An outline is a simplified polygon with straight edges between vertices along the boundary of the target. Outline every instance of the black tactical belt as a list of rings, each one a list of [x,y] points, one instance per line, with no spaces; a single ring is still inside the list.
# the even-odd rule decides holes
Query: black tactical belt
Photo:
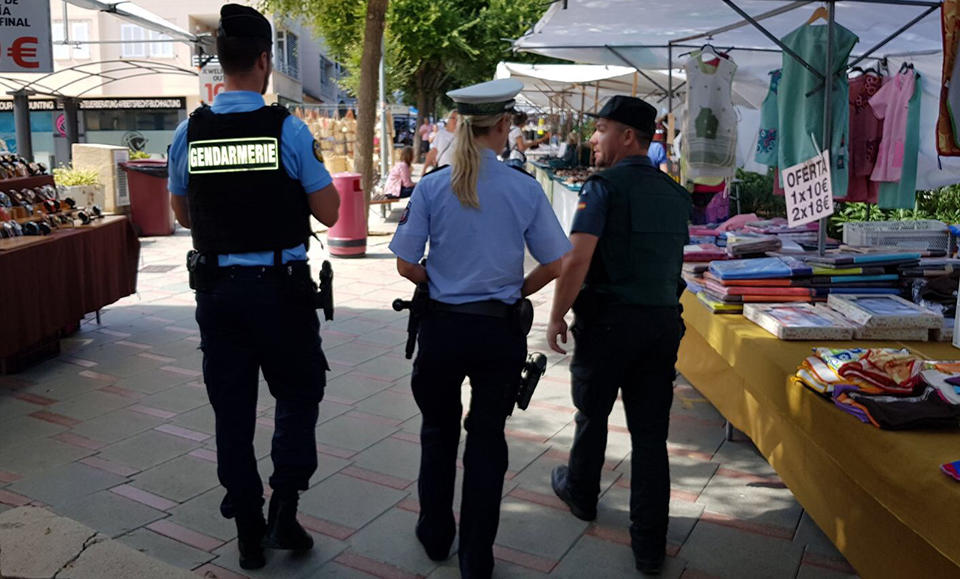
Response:
[[[261,279],[274,279],[280,277],[292,277],[304,276],[309,278],[310,272],[307,262],[286,262],[281,269],[273,266],[239,266],[217,267],[216,274],[219,279],[250,280]]]
[[[515,306],[494,300],[467,303],[463,304],[449,304],[437,301],[431,300],[430,307],[433,311],[437,311],[484,316],[507,319],[512,317]]]

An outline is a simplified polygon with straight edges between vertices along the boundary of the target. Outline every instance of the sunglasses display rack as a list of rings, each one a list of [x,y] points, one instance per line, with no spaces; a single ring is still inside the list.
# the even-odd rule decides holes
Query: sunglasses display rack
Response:
[[[0,222],[0,250],[11,249],[32,242],[29,238],[43,237],[60,230],[91,225],[104,214],[98,206],[80,207],[70,198],[61,199],[52,175],[46,174],[19,176],[22,172],[42,171],[47,169],[37,164],[28,165],[18,161],[9,161],[10,155],[0,155]]]

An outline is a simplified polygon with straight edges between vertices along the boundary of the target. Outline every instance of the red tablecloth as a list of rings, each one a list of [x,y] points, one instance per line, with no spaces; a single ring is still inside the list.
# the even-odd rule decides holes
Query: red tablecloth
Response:
[[[0,358],[8,357],[79,320],[86,314],[97,310],[135,292],[137,279],[140,243],[130,222],[126,217],[116,216],[97,221],[93,225],[59,231],[48,237],[11,249],[0,249]]]

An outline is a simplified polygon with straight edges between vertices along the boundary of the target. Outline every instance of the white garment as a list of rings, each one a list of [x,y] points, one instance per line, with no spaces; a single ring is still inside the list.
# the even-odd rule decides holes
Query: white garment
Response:
[[[518,126],[513,126],[510,131],[508,137],[508,146],[510,150],[509,159],[514,159],[524,161],[526,156],[517,148],[517,138],[523,138],[522,130]]]
[[[713,55],[706,55],[707,61],[701,61],[701,51],[695,51],[684,65],[688,86],[686,112],[683,118],[683,156],[687,165],[686,178],[691,179],[711,177],[718,178],[733,177],[735,173],[738,125],[737,113],[732,101],[732,81],[738,66],[729,58],[717,57],[716,66],[710,65]]]
[[[455,140],[455,133],[449,132],[445,128],[437,132],[436,136],[432,144],[432,149],[438,150],[437,166],[451,165],[453,160],[453,151]]]

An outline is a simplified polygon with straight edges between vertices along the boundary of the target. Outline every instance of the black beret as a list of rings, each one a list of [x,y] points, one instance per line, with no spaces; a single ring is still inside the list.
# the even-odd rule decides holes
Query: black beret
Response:
[[[587,116],[614,120],[639,130],[647,135],[652,137],[655,133],[657,109],[639,98],[620,95],[616,95],[609,100],[599,112],[595,114],[587,113]]]
[[[237,4],[227,4],[221,7],[218,37],[230,37],[261,38],[272,42],[273,36],[270,22],[258,11],[250,7]]]

